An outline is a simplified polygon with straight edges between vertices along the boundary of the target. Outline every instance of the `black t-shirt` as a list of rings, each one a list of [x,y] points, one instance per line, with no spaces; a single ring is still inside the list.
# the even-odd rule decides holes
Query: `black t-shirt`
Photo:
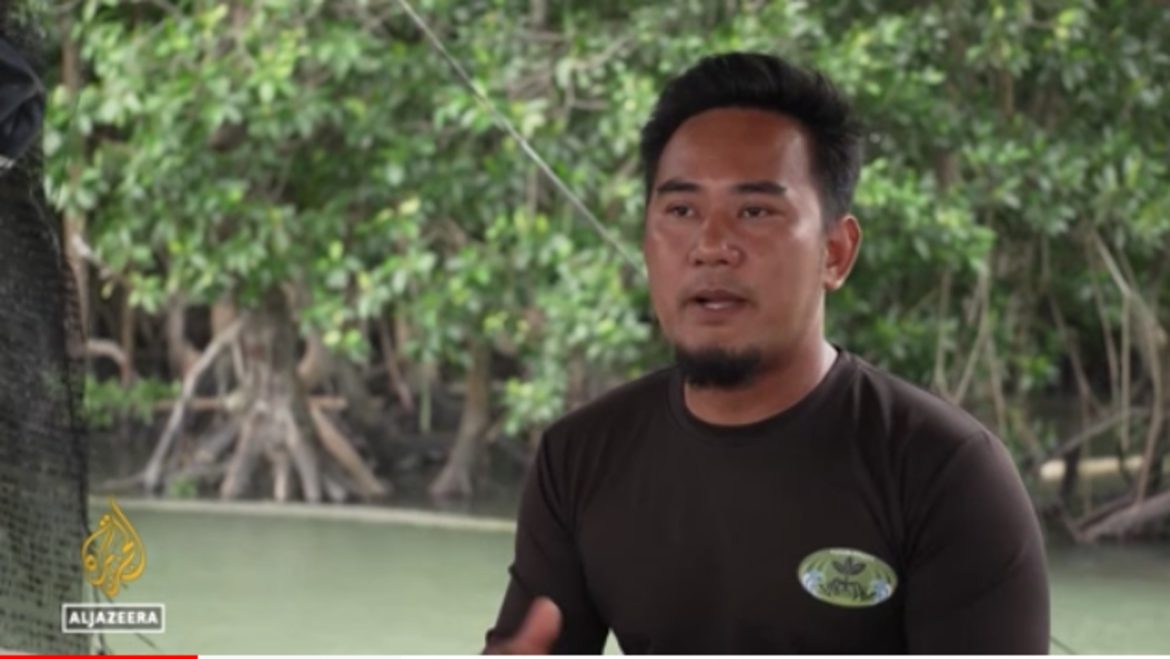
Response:
[[[1008,453],[998,439],[964,411],[841,350],[827,377],[797,404],[776,416],[744,426],[711,426],[692,415],[683,402],[682,379],[675,368],[661,370],[612,391],[555,422],[544,435],[521,502],[511,580],[490,640],[511,636],[536,596],[551,596],[563,613],[563,627],[554,652],[599,653],[611,629],[625,653],[1047,653],[1049,640],[1049,606],[1043,541],[1031,504]]]

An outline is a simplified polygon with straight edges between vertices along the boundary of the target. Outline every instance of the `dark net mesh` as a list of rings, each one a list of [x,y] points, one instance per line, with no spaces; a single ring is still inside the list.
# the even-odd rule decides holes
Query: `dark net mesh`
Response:
[[[39,35],[29,20],[28,8],[13,0],[0,0],[0,143],[0,651],[44,653],[86,653],[91,638],[61,632],[61,604],[83,601],[80,549],[86,532],[85,436],[80,420],[82,334],[71,275],[63,250],[61,227],[46,210],[39,142],[39,111],[22,112],[29,98],[29,80],[18,64],[39,61]],[[33,77],[33,92],[41,91]],[[33,139],[26,139],[31,125]]]

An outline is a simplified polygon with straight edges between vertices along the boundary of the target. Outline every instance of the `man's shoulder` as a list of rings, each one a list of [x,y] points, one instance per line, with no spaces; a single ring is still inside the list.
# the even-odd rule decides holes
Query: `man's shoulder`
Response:
[[[991,489],[1010,487],[1019,489],[1019,477],[1010,452],[998,436],[975,417],[956,403],[877,366],[859,360],[858,376],[855,381],[856,400],[852,401],[860,415],[857,426],[858,448],[866,455],[867,463],[876,468],[890,470],[903,484],[904,503],[916,510],[926,510],[943,492],[960,495],[950,503],[962,506],[964,499],[985,497]],[[968,474],[958,478],[956,469]],[[970,478],[970,474],[979,474],[981,478]]]
[[[992,436],[989,430],[975,417],[959,405],[940,395],[859,357],[853,356],[857,366],[854,392],[859,397],[860,409],[865,416],[866,425],[907,441],[922,437],[933,442],[953,445],[974,441],[983,441]]]

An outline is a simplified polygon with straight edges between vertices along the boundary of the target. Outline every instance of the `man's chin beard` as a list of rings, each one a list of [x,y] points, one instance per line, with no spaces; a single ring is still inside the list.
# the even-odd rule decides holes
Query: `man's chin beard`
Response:
[[[757,349],[749,349],[735,350],[717,347],[689,349],[674,345],[676,364],[686,382],[697,388],[732,389],[748,386],[763,369],[764,361],[761,351]]]

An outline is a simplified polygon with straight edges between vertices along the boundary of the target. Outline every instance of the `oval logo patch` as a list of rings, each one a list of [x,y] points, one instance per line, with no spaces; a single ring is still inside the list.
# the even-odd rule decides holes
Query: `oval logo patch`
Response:
[[[829,604],[846,607],[865,607],[877,605],[891,597],[897,586],[897,576],[893,569],[879,558],[858,550],[843,548],[826,548],[808,555],[801,563],[798,569],[798,578],[803,588],[814,597]]]

